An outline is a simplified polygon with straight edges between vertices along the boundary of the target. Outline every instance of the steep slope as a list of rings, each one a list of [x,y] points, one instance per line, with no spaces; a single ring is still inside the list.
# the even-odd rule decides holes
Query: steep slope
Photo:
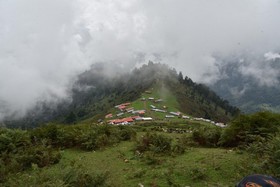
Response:
[[[56,121],[70,124],[79,121],[89,119],[96,121],[99,119],[103,119],[105,114],[116,105],[126,102],[137,102],[147,90],[151,90],[155,97],[165,100],[166,104],[170,109],[184,113],[196,117],[201,117],[217,121],[226,122],[234,115],[238,113],[238,109],[229,105],[228,102],[220,98],[212,91],[204,85],[197,84],[187,77],[184,79],[181,73],[178,74],[175,69],[170,69],[167,65],[150,63],[148,65],[144,65],[140,68],[128,73],[124,73],[116,67],[108,71],[107,66],[103,64],[98,64],[94,66],[89,70],[80,75],[71,92],[71,102],[64,101],[51,108],[47,104],[42,103],[35,109],[29,112],[29,115],[23,119],[16,121],[5,121],[8,126],[22,126],[27,128],[36,126],[39,124],[51,121]]]
[[[224,101],[219,98],[212,92],[206,87],[192,83],[194,85],[188,86],[183,82],[181,84],[178,79],[169,80],[164,80],[156,81],[148,90],[141,94],[141,98],[131,102],[131,104],[126,108],[132,109],[138,111],[145,110],[145,114],[144,117],[150,117],[155,120],[166,121],[176,121],[182,118],[187,118],[191,117],[191,119],[198,118],[202,118],[212,120],[218,122],[226,122],[230,120],[234,115],[238,113],[238,109],[230,106]],[[114,109],[112,114],[116,114],[121,111]],[[124,113],[124,117],[128,117],[132,115],[128,113]],[[199,87],[203,87],[204,91],[199,91]]]
[[[190,115],[224,122],[229,120],[231,117],[240,111],[236,108],[230,106],[227,101],[225,101],[220,98],[212,91],[204,85],[194,83],[192,80],[187,77],[184,79],[181,73],[178,74],[175,69],[172,69],[165,65],[161,64],[155,64],[151,62],[150,63],[132,71],[131,73],[126,73],[112,78],[104,77],[104,67],[98,69],[96,68],[81,75],[78,84],[82,87],[92,87],[91,92],[87,91],[76,91],[73,98],[74,111],[77,115],[82,108],[85,114],[84,118],[86,118],[100,114],[96,118],[102,118],[102,114],[112,107],[124,102],[132,102],[143,97],[143,93],[149,89],[154,94],[152,97],[164,100],[170,109],[176,110]],[[94,92],[97,99],[93,99],[92,94]],[[84,97],[84,101],[80,99]]]

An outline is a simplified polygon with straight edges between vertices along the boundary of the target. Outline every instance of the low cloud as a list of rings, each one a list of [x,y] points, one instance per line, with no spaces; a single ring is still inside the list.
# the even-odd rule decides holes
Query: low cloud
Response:
[[[230,95],[234,97],[234,99],[242,97],[244,95],[248,88],[245,84],[244,87],[241,88],[237,87],[229,88],[229,92],[232,94]]]
[[[274,86],[278,86],[279,84],[279,73],[280,69],[274,68],[269,63],[257,62],[255,61],[254,63],[250,63],[246,65],[240,66],[239,71],[240,69],[240,72],[244,77],[249,76],[253,78],[254,78],[255,82],[257,82],[257,85],[262,86],[267,86],[269,87]]]
[[[268,61],[272,60],[275,61],[276,59],[280,59],[280,54],[271,52],[267,52],[269,53],[265,53],[264,56],[267,62]]]
[[[234,55],[255,56],[263,56],[268,60],[275,60],[280,56],[268,51],[279,51],[280,25],[280,4],[278,0],[237,0],[233,1],[227,0],[164,0],[160,1],[128,0],[58,0],[54,1],[46,0],[16,0],[0,1],[0,117],[16,112],[22,115],[39,101],[55,101],[68,97],[68,90],[78,74],[88,69],[92,63],[105,62],[111,64],[119,64],[123,67],[129,69],[152,60],[170,65],[196,81],[210,83],[221,78],[217,66],[218,60],[217,56],[225,57]],[[245,74],[253,76],[263,84],[268,85],[273,85],[277,83],[277,72],[261,62],[256,63],[252,62],[249,66],[240,67],[240,71]]]

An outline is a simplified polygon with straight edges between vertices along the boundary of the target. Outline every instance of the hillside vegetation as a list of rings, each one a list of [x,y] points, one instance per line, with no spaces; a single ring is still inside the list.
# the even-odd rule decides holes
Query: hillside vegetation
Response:
[[[87,124],[83,124],[68,126],[64,125],[52,124],[30,130],[16,130],[1,128],[0,143],[0,180],[1,186],[135,186],[139,185],[152,186],[232,186],[247,174],[260,173],[279,177],[280,159],[279,151],[280,139],[279,131],[280,115],[267,112],[263,112],[250,115],[242,115],[234,120],[225,129],[201,123],[158,123],[154,122],[144,123],[140,125],[122,126]]]

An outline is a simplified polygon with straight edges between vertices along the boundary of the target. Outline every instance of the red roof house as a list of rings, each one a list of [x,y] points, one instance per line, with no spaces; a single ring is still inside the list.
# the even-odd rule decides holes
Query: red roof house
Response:
[[[104,117],[107,118],[112,118],[114,116],[112,114],[108,114]]]

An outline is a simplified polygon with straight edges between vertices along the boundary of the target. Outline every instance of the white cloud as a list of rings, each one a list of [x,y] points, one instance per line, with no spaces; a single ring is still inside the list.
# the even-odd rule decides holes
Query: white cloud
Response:
[[[266,86],[270,87],[273,86],[278,86],[279,82],[278,78],[279,76],[279,69],[275,68],[272,67],[270,63],[263,63],[263,61],[259,60],[253,60],[249,62],[242,64],[239,68],[239,72],[244,76],[249,76],[255,79],[255,81],[258,85],[262,86]]]
[[[215,81],[221,76],[215,66],[216,61],[214,55],[228,56],[241,53],[246,55],[263,54],[269,51],[279,51],[280,47],[279,41],[280,37],[280,4],[278,0],[237,0],[233,1],[227,0],[164,0],[158,1],[150,0],[26,0],[0,1],[0,99],[10,111],[18,111],[22,113],[35,104],[38,99],[45,99],[52,100],[54,94],[56,99],[67,97],[67,89],[73,78],[80,72],[87,69],[93,62],[104,62],[119,63],[126,67],[131,68],[149,60],[160,61],[176,68],[196,81]],[[253,66],[248,69],[241,69],[245,73],[264,76],[270,81],[264,83],[274,82],[275,72],[266,66],[268,72],[272,74],[271,78],[258,69],[263,66]],[[144,57],[139,59],[139,53]],[[205,80],[207,74],[211,77]]]
[[[273,60],[273,61],[280,58],[280,54],[276,53],[268,52],[264,54],[264,56],[267,62],[268,61]]]

